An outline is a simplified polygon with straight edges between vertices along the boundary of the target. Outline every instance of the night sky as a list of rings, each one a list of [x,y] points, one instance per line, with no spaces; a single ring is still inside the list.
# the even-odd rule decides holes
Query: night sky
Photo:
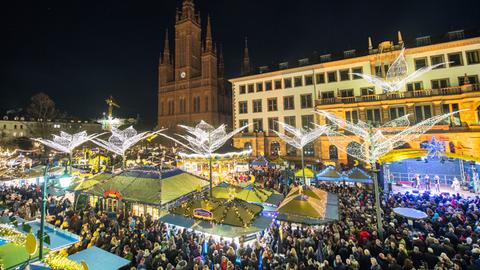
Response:
[[[29,0],[23,1],[4,1],[1,6],[0,81],[0,112],[26,106],[33,94],[43,91],[52,97],[59,109],[71,115],[89,119],[98,117],[107,109],[104,100],[111,93],[121,106],[117,113],[122,116],[134,117],[138,114],[144,123],[154,126],[156,111],[157,68],[159,55],[162,50],[165,28],[173,29],[176,7],[181,7],[181,0],[131,0],[89,1]],[[223,44],[227,78],[239,75],[245,35],[247,36],[252,63],[256,66],[275,64],[285,60],[298,59],[311,55],[314,50],[319,53],[338,52],[349,49],[367,49],[367,36],[371,36],[375,45],[384,40],[396,40],[396,31],[401,30],[405,40],[424,35],[440,35],[450,30],[480,28],[480,0],[360,1],[336,1],[304,0],[286,1],[264,0],[195,0],[196,10],[201,10],[202,24],[206,25],[206,15],[211,14],[214,41]]]

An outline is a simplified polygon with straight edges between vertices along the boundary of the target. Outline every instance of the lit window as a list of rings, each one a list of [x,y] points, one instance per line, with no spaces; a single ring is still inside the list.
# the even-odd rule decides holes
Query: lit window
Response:
[[[458,53],[456,53],[448,54],[449,67],[463,66],[463,60],[462,53],[460,52]]]
[[[253,100],[252,102],[253,108],[253,112],[255,113],[262,112],[262,100],[258,99],[260,100]]]
[[[331,72],[328,72],[327,75],[329,84],[331,82],[336,82],[337,80],[337,72],[335,71]]]
[[[248,113],[248,109],[246,108],[248,108],[247,103],[246,101],[242,101],[240,102],[239,103],[239,112],[240,114],[244,114]]]
[[[294,96],[288,96],[284,97],[284,110],[293,110],[294,108]]]
[[[427,58],[419,58],[414,60],[415,65],[415,69],[418,70],[421,68],[425,67],[429,64],[427,62]]]
[[[277,111],[277,98],[269,98],[267,101],[268,107],[268,111]]]
[[[480,50],[477,50],[473,51],[467,51],[466,54],[467,60],[467,64],[471,65],[472,64],[476,64],[480,63]]]

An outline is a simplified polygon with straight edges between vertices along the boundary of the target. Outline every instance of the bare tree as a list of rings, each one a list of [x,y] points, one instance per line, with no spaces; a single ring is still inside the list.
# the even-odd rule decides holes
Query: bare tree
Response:
[[[46,138],[49,134],[49,120],[52,120],[60,114],[55,107],[55,102],[46,94],[41,92],[31,97],[31,102],[26,111],[28,116],[35,119],[37,123],[31,127],[31,132],[34,137],[39,137]]]

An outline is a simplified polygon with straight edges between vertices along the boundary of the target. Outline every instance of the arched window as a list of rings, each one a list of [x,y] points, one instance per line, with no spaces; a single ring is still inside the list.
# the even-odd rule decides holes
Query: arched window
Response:
[[[245,150],[249,150],[252,149],[252,145],[251,142],[245,142],[244,145],[243,149]]]
[[[329,159],[332,160],[338,160],[338,150],[336,146],[334,145],[330,145],[329,148]]]
[[[429,145],[429,141],[422,141],[420,144],[420,148],[423,149],[427,149]]]
[[[396,147],[393,149],[407,149],[411,148],[410,144],[403,141],[400,141],[396,143]]]
[[[277,156],[279,152],[280,148],[280,144],[276,141],[272,141],[270,145],[270,155],[273,156]]]
[[[478,107],[477,108],[477,120],[480,125],[480,106]]]
[[[449,142],[449,148],[451,153],[455,153],[456,151],[456,150],[455,146],[453,142]]]
[[[296,156],[297,154],[296,150],[297,150],[296,148],[289,144],[287,144],[286,147],[287,156]]]
[[[306,157],[314,157],[315,155],[314,144],[312,143],[308,143],[310,144],[305,145],[303,149],[304,155]]]
[[[347,146],[347,153],[355,153],[359,154],[361,151],[361,145],[357,142],[350,142]],[[347,162],[350,166],[355,164],[355,160],[357,160],[355,157],[350,154],[347,154]]]

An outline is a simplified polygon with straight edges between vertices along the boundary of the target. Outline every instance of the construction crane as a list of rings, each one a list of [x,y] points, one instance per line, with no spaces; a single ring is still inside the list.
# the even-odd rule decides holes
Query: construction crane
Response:
[[[109,97],[109,98],[104,101],[107,103],[108,107],[108,118],[111,119],[112,117],[113,107],[115,107],[120,108],[120,107],[114,100],[112,96]]]

